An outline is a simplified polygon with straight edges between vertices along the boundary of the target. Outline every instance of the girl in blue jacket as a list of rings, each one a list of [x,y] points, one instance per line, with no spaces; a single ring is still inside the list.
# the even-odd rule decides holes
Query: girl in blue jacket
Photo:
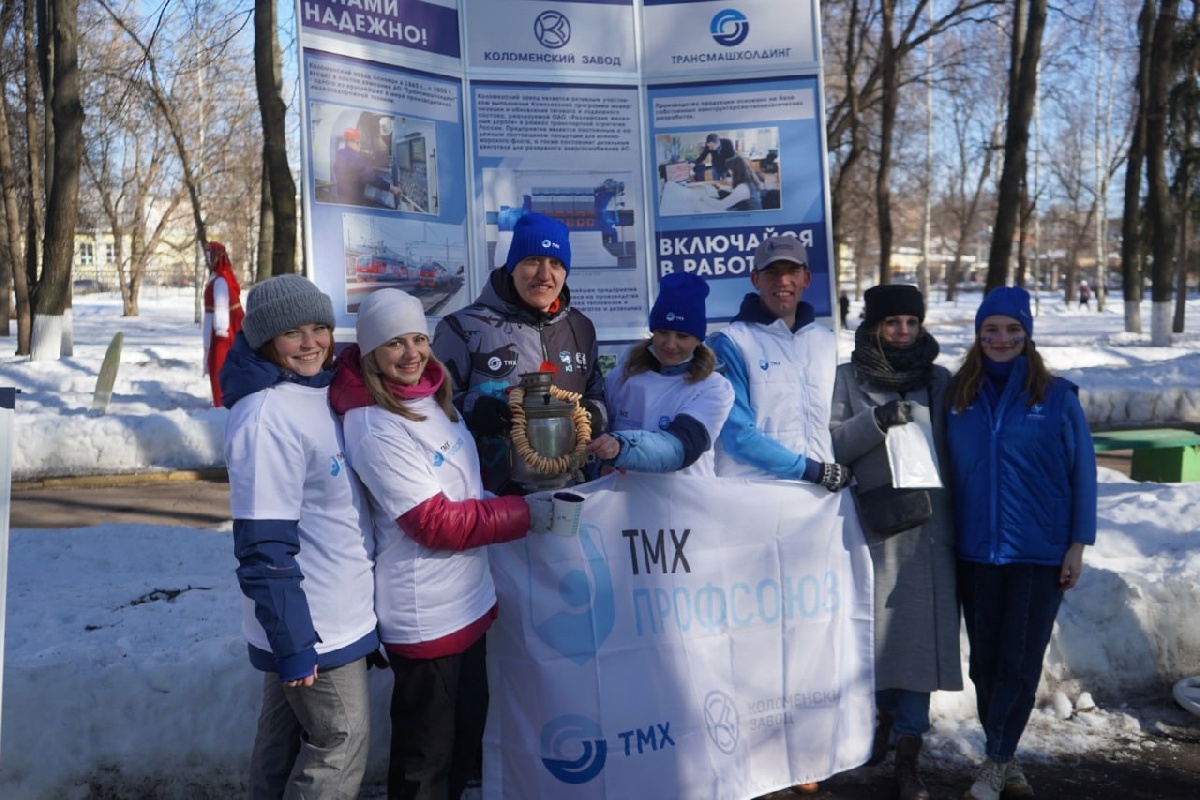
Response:
[[[1032,340],[1033,323],[1028,292],[1018,287],[999,287],[986,296],[975,317],[976,340],[950,385],[947,433],[952,466],[959,566],[958,583],[970,648],[969,672],[976,689],[978,713],[986,736],[986,759],[966,797],[987,800],[1033,797],[1033,792],[1013,755],[1033,707],[1043,661],[1063,593],[1078,584],[1085,546],[1094,543],[1096,532],[1096,463],[1090,432],[1073,384],[1048,372]]]
[[[702,343],[707,327],[705,301],[710,289],[703,278],[687,273],[670,273],[660,281],[659,294],[648,318],[652,336],[635,345],[608,375],[605,396],[610,416],[610,432],[595,438],[588,448],[606,466],[645,472],[680,472],[703,477],[715,477],[713,445],[734,402],[734,392],[728,380],[714,371],[715,355]]]

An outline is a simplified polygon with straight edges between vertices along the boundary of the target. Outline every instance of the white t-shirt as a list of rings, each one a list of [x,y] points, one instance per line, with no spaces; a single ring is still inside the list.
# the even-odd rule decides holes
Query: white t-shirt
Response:
[[[414,422],[378,406],[355,407],[344,414],[344,426],[348,460],[369,491],[376,550],[375,602],[382,640],[387,644],[412,644],[434,640],[455,633],[483,616],[497,602],[485,547],[459,551],[428,548],[409,537],[398,525],[397,519],[440,492],[451,501],[483,498],[477,450],[463,422],[452,422],[431,397],[409,402],[408,407],[426,417],[425,421]]]
[[[689,384],[682,375],[667,376],[652,371],[640,373],[622,381],[625,362],[625,356],[607,376],[606,395],[612,431],[641,430],[663,430],[678,414],[688,414],[702,424],[709,435],[710,448],[679,474],[715,477],[713,448],[734,400],[734,392],[728,380],[715,372],[698,382]]]

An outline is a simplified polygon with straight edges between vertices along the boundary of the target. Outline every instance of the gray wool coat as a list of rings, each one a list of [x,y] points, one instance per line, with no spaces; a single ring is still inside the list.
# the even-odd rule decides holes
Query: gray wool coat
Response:
[[[876,689],[900,688],[916,692],[963,689],[959,642],[960,616],[956,593],[956,545],[951,499],[948,490],[929,489],[933,514],[923,525],[900,532],[880,541],[867,534],[875,575],[874,596]],[[859,486],[864,490],[891,483],[891,473],[886,454],[885,435],[876,424],[872,409],[902,395],[860,382],[851,363],[843,364],[837,369],[831,418],[832,441],[837,462],[849,465]],[[949,458],[946,451],[944,405],[950,374],[945,368],[935,365],[929,389],[907,393],[903,398],[931,409],[934,441],[944,482],[948,477]]]

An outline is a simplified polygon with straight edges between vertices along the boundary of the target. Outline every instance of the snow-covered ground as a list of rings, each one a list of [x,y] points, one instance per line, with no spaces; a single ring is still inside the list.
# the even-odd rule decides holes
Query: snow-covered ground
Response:
[[[126,525],[60,530],[13,530],[9,551],[0,765],[0,798],[89,798],[91,785],[123,785],[122,796],[227,797],[237,795],[256,719],[260,680],[245,660],[228,524],[212,530]],[[1166,702],[1174,680],[1200,673],[1200,529],[1200,484],[1141,484],[1101,469],[1099,541],[1086,555],[1084,577],[1065,600],[1044,674],[1041,703],[1021,745],[1029,759],[1119,747],[1135,748],[1147,733],[1141,703]],[[121,318],[119,299],[101,294],[75,299],[73,358],[37,365],[11,356],[0,361],[0,387],[17,387],[13,450],[13,480],[160,469],[195,469],[220,466],[225,411],[209,408],[207,380],[201,374],[201,345],[191,292],[162,289],[143,295],[140,318]],[[1200,330],[1181,334],[1170,348],[1151,348],[1148,335],[1124,334],[1121,302],[1111,303],[1105,313],[1081,312],[1043,296],[1034,337],[1052,369],[1078,383],[1091,421],[1098,426],[1161,423],[1200,423]],[[960,767],[981,757],[982,736],[975,721],[973,691],[936,695],[930,759]],[[953,370],[970,339],[977,294],[956,305],[932,302],[927,322],[942,345],[942,362]],[[125,344],[115,390],[107,413],[92,412],[92,393],[107,344],[118,330]],[[384,731],[376,731],[372,776],[382,781]],[[389,676],[375,676],[382,720]],[[1200,328],[1200,299],[1189,303],[1188,327]],[[1070,712],[1085,691],[1096,701],[1095,710]],[[842,331],[844,353],[851,347],[852,332]]]

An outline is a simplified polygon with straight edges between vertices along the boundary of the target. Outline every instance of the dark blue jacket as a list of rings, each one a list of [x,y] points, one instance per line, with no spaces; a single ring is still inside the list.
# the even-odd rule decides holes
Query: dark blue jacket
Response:
[[[1071,543],[1095,544],[1097,509],[1096,462],[1090,432],[1073,383],[1055,377],[1043,402],[1031,405],[1024,387],[1028,361],[1021,356],[998,398],[983,390],[961,414],[951,407],[947,421],[947,435],[952,467],[959,559],[992,564],[1024,563],[1059,565]]]

